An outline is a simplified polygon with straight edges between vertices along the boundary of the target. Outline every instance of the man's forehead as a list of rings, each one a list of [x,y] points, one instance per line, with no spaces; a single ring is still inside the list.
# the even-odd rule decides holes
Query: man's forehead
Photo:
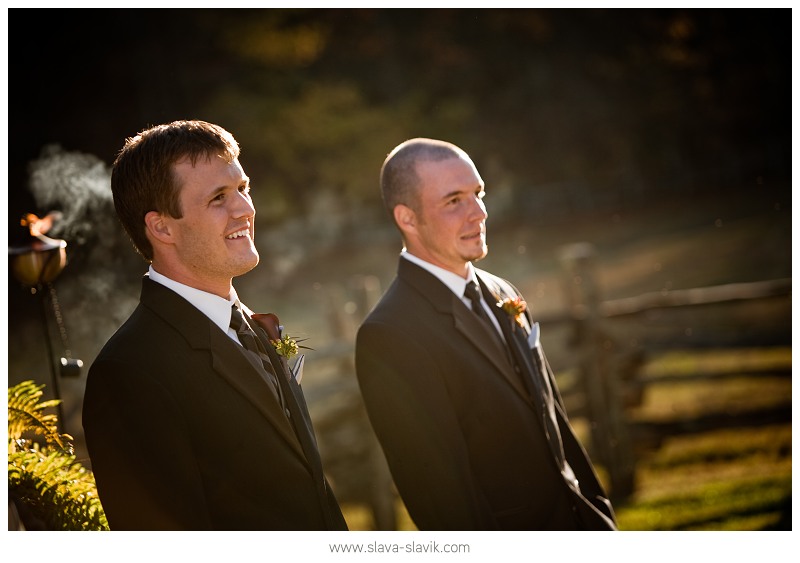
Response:
[[[173,166],[187,166],[194,168],[197,166],[212,163],[216,158],[228,164],[238,163],[238,157],[226,152],[221,153],[203,152],[205,153],[193,154],[185,154],[178,158],[173,164]]]
[[[229,162],[223,159],[216,160],[211,158],[198,160],[194,163],[187,159],[178,162],[173,165],[173,172],[178,182],[184,185],[190,184],[211,189],[221,185],[227,185],[233,183],[248,183],[249,179],[236,158]]]
[[[439,185],[449,185],[452,187],[463,184],[464,189],[471,190],[477,186],[483,186],[483,181],[471,160],[454,156],[453,158],[437,161],[421,161],[417,163],[416,171],[421,180],[424,184]]]

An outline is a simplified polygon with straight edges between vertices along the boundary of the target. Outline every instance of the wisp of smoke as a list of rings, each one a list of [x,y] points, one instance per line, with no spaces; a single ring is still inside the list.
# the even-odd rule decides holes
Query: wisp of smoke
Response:
[[[110,180],[110,168],[96,156],[78,152],[67,152],[57,145],[49,145],[42,150],[40,157],[29,164],[29,188],[42,213],[62,212],[47,236],[64,239],[68,242],[69,276],[62,275],[56,282],[65,319],[70,328],[73,349],[90,361],[93,354],[113,332],[136,305],[138,287],[129,288],[131,283],[138,283],[138,278],[129,275],[127,264],[132,263],[141,269],[141,260],[134,252],[118,221],[114,211]]]
[[[67,152],[57,145],[48,145],[43,149],[39,158],[30,164],[30,190],[40,208],[47,212],[58,208],[64,214],[54,227],[54,233],[70,241],[80,244],[85,242],[90,233],[96,229],[99,221],[108,220],[108,206],[112,199],[109,168],[103,161],[93,155],[76,152]]]

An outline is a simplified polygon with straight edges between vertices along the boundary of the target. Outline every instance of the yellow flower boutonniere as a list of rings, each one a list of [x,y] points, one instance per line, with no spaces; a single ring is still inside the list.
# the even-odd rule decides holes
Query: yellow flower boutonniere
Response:
[[[513,318],[516,323],[521,327],[523,326],[522,315],[526,311],[527,305],[525,301],[521,299],[522,298],[518,296],[513,298],[506,298],[497,304],[503,311]]]
[[[298,354],[301,347],[298,344],[297,340],[293,339],[288,336],[284,336],[278,340],[272,340],[270,341],[278,354],[289,359]]]
[[[256,313],[251,316],[254,322],[265,331],[271,343],[279,355],[285,357],[287,360],[298,354],[301,348],[310,350],[310,348],[298,344],[299,341],[288,336],[283,336],[283,328],[277,316],[273,313],[259,314]]]

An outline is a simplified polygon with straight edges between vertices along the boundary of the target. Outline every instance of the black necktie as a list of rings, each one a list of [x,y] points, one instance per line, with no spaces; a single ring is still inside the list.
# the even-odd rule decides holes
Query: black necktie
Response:
[[[230,325],[236,332],[240,342],[244,347],[260,356],[260,352],[255,334],[245,320],[241,310],[234,304],[231,309],[231,316]]]
[[[561,469],[565,463],[560,434],[555,417],[552,393],[545,379],[547,373],[543,365],[534,359],[534,369],[529,378],[523,375],[521,366],[525,364],[524,354],[531,355],[526,342],[520,342],[514,333],[514,326],[510,324],[505,328],[511,327],[506,332],[505,338],[513,342],[509,347],[504,341],[502,345],[516,366],[516,370],[526,388],[531,395],[533,400],[540,404],[543,421],[549,444]],[[492,333],[500,339],[495,326],[481,303],[479,286],[476,282],[472,281],[465,286],[465,296],[469,298],[472,304],[472,309],[484,322],[488,323]]]
[[[470,299],[473,311],[476,315],[485,324],[492,335],[495,341],[508,356],[510,354],[506,343],[485,309],[482,304],[480,294],[480,288],[476,282],[472,281],[467,283],[465,290],[465,296]]]
[[[242,345],[248,350],[257,354],[278,391],[279,399],[292,425],[307,459],[316,477],[315,482],[318,489],[318,496],[328,525],[332,530],[334,525],[327,504],[327,486],[322,469],[320,457],[316,440],[310,427],[306,409],[301,406],[292,386],[300,390],[296,383],[289,383],[288,374],[282,375],[282,362],[275,349],[266,342],[267,337],[265,331],[261,331],[263,338],[259,339],[235,303],[232,307],[230,326],[236,331]],[[259,347],[259,341],[263,344],[264,348]]]
[[[469,298],[472,305],[472,309],[481,320],[487,323],[492,331],[496,333],[497,329],[489,317],[481,302],[480,291],[478,284],[473,281],[467,283],[465,290],[465,296]]]
[[[236,332],[240,342],[246,350],[254,354],[267,373],[268,381],[272,386],[280,402],[283,403],[282,391],[279,385],[272,365],[264,351],[259,346],[257,336],[245,319],[240,309],[234,304],[231,309],[231,316],[230,325]]]
[[[566,464],[560,432],[556,418],[555,407],[555,400],[552,389],[548,381],[549,373],[548,368],[543,363],[538,351],[533,351],[529,346],[520,328],[514,322],[502,323],[506,340],[510,343],[507,349],[511,352],[512,360],[521,379],[530,394],[533,401],[538,404],[549,445],[560,468],[564,469]],[[527,365],[529,370],[522,369]]]

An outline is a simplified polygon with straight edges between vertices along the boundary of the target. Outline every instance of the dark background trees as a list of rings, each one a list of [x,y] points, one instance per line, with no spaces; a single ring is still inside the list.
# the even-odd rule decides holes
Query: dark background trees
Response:
[[[300,323],[317,308],[312,289],[362,273],[386,278],[393,271],[398,241],[381,208],[376,176],[386,152],[407,137],[428,136],[452,140],[471,154],[488,185],[491,240],[514,241],[512,248],[492,244],[491,260],[516,264],[514,273],[537,274],[549,267],[554,243],[627,222],[626,241],[641,240],[659,229],[686,227],[691,209],[710,209],[699,224],[750,216],[767,217],[772,229],[749,239],[750,255],[705,252],[708,259],[742,263],[736,274],[697,275],[698,263],[684,264],[684,278],[670,271],[670,284],[718,283],[790,276],[791,130],[791,9],[10,9],[8,20],[8,218],[10,247],[26,239],[18,221],[23,213],[65,212],[49,235],[67,239],[70,263],[56,283],[74,353],[88,363],[136,303],[143,264],[117,227],[104,178],[125,138],[152,124],[193,117],[219,123],[234,134],[243,147],[242,162],[253,183],[262,266],[241,281],[250,302],[278,308]],[[9,380],[47,379],[35,300],[9,273]],[[66,388],[77,396],[67,406],[73,431],[80,402],[81,382]],[[618,290],[660,290],[666,282],[660,278],[622,287]],[[537,229],[532,237],[512,238],[524,229]]]
[[[244,158],[266,204],[260,210],[276,219],[307,210],[321,188],[333,188],[340,197],[376,204],[375,170],[383,155],[400,139],[417,134],[447,137],[463,144],[481,166],[493,166],[521,197],[558,198],[565,184],[573,185],[575,205],[639,205],[656,197],[766,186],[788,180],[790,170],[791,22],[789,10],[704,10],[608,9],[525,10],[460,9],[94,10],[15,10],[9,17],[9,158],[11,217],[26,206],[27,166],[48,142],[91,154],[110,164],[123,139],[150,124],[193,116],[218,121],[235,133],[244,148]],[[561,211],[548,205],[547,214]]]

